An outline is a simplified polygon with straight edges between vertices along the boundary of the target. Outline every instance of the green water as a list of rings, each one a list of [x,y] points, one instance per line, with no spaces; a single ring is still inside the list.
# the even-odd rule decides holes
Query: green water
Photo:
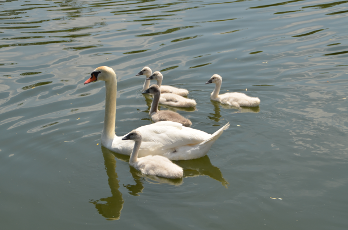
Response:
[[[348,123],[347,109],[348,65],[347,1],[274,1],[266,0],[254,1],[19,1],[0,1],[0,182],[0,217],[1,229],[264,229],[327,229],[334,230],[347,229],[348,149],[347,139]],[[207,156],[193,160],[175,162],[184,168],[184,178],[180,180],[157,180],[145,177],[128,165],[128,157],[111,152],[100,145],[100,136],[103,125],[105,90],[104,83],[83,84],[95,68],[103,65],[110,66],[116,71],[118,79],[116,133],[121,136],[140,126],[152,123],[148,114],[151,98],[141,94],[144,77],[135,76],[145,65],[164,74],[164,84],[185,88],[190,91],[189,97],[197,101],[196,110],[180,110],[162,106],[161,109],[172,109],[189,118],[194,123],[191,127],[212,133],[229,121],[232,125],[213,145]],[[222,92],[241,92],[261,98],[261,107],[254,109],[238,109],[210,101],[210,94],[215,86],[204,84],[215,72],[223,77]]]

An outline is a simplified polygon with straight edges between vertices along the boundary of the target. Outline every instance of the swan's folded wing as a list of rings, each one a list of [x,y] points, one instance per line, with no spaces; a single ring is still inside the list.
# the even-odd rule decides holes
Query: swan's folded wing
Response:
[[[199,130],[186,127],[183,126],[179,123],[167,121],[159,122],[150,125],[139,127],[137,130],[141,132],[143,138],[142,141],[142,147],[144,143],[144,148],[147,144],[145,143],[154,143],[155,141],[157,147],[162,145],[162,148],[171,149],[176,148],[182,146],[190,145],[194,145],[198,144],[207,139],[210,138],[211,135],[205,132]]]

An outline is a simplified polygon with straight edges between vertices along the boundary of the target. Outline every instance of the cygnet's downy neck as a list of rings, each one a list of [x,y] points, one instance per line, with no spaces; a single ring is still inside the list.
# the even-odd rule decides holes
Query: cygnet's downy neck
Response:
[[[163,77],[159,77],[161,76],[157,77],[157,84],[160,88],[162,83]]]
[[[135,140],[135,142],[133,150],[130,156],[129,163],[129,164],[133,164],[137,162],[138,160],[138,152],[140,148],[141,144],[142,141],[140,140]]]
[[[211,96],[212,99],[216,99],[218,97],[220,90],[222,82],[216,82],[215,84],[215,88],[212,93]]]
[[[143,74],[146,76],[145,81],[143,87],[143,91],[148,89],[150,85],[150,80],[147,80],[147,78],[148,78],[152,75],[152,71],[151,70],[148,74]],[[145,72],[147,73],[147,71]]]
[[[116,107],[117,87],[117,83],[116,76],[108,78],[108,81],[105,81],[106,92],[105,105],[105,109],[104,126],[102,134],[102,140],[113,140],[115,136],[115,129],[116,111]]]
[[[158,111],[158,107],[160,96],[160,92],[156,92],[154,95],[153,100],[151,106],[150,113],[149,113],[150,115],[154,113],[157,113]]]

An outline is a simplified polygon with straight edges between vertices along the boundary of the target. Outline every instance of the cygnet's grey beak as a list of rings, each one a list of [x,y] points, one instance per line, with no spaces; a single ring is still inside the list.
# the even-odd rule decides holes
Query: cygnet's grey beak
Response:
[[[121,139],[124,140],[129,140],[129,134],[125,136]]]
[[[143,71],[141,71],[137,74],[135,75],[138,76],[143,75]]]
[[[209,84],[212,83],[212,79],[210,79],[210,80],[205,83],[205,84]]]
[[[145,90],[141,93],[144,94],[149,94],[149,92],[150,94],[149,89]]]
[[[152,75],[145,80],[153,80],[154,79],[154,75]]]

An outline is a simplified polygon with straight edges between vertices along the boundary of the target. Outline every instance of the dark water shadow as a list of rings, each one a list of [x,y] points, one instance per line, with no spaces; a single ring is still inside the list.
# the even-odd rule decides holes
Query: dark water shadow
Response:
[[[159,108],[161,111],[161,108],[170,110],[175,112],[179,111],[192,112],[196,111],[196,108],[194,107],[174,107],[167,105],[159,104]]]
[[[206,156],[196,159],[190,160],[185,160],[174,162],[180,166],[184,169],[184,177],[206,176],[218,181],[225,187],[227,188],[229,183],[225,179],[222,174],[220,168],[219,168],[215,166],[210,162],[210,158],[206,155]]]
[[[260,108],[259,106],[255,107],[242,107],[238,108],[230,105],[222,104],[221,103],[221,107],[225,109],[237,109],[239,110],[235,113],[258,113],[260,112]]]
[[[145,102],[148,108],[147,109],[142,111],[143,112],[147,112],[145,113],[149,114],[151,107],[152,99],[151,95],[147,94],[142,94],[144,97],[145,98]]]
[[[224,109],[231,109],[238,110],[231,113],[259,113],[260,111],[260,107],[242,107],[238,108],[230,105],[222,104],[219,102],[211,100],[212,105],[213,103],[214,109],[214,113],[209,113],[208,118],[216,122],[219,122],[222,117],[221,112],[221,107]]]
[[[122,195],[122,194],[119,190],[119,183],[118,176],[116,172],[116,161],[115,157],[112,152],[102,146],[102,149],[104,160],[105,167],[108,178],[108,183],[112,194],[110,197],[102,198],[95,200],[91,200],[90,203],[94,204],[99,214],[100,214],[108,220],[119,220],[123,206],[124,201]]]

